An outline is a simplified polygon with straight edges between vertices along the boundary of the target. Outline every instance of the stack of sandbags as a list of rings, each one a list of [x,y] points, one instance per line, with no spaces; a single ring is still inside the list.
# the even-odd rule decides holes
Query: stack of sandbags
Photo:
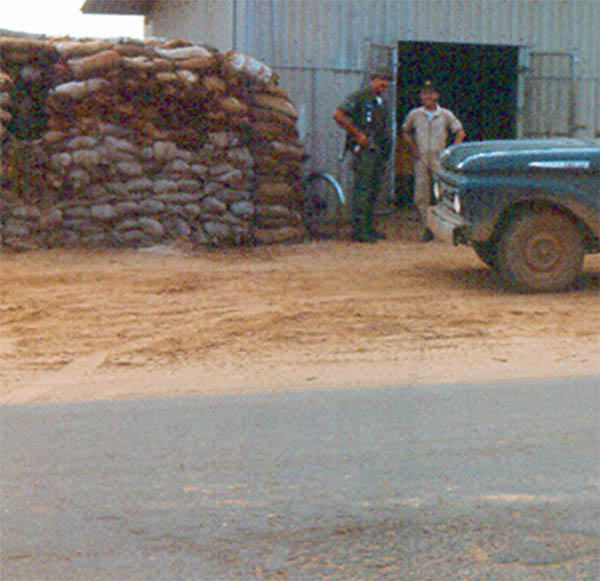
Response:
[[[48,90],[55,81],[55,64],[59,57],[58,53],[52,43],[36,38],[29,37],[25,38],[0,35],[0,90],[3,94],[1,108],[6,113],[2,114],[3,130],[9,129],[26,139],[30,139],[39,134],[43,127],[45,99]],[[6,139],[5,131],[0,130]]]
[[[217,245],[256,242],[268,243],[299,239],[303,234],[299,212],[301,202],[300,165],[303,155],[296,128],[297,112],[267,66],[244,54],[224,53],[183,41],[88,40],[24,38],[0,36],[0,113],[6,138],[3,144],[3,188],[11,192],[2,205],[2,237],[5,247],[17,249],[44,245],[131,246],[184,237],[196,243]]]
[[[12,118],[11,114],[9,111],[11,103],[10,91],[13,85],[12,80],[8,74],[0,70],[0,140],[6,132],[6,127]]]

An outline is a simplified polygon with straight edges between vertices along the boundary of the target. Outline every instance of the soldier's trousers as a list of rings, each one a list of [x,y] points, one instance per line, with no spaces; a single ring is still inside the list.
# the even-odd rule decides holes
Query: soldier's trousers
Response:
[[[431,205],[432,185],[432,181],[433,173],[441,166],[438,152],[424,152],[415,160],[414,171],[414,196],[413,201],[419,212],[422,221],[425,222],[427,208]]]
[[[352,211],[353,233],[355,237],[370,238],[375,237],[374,217],[375,207],[382,179],[386,166],[385,159],[378,153],[371,150],[363,149],[357,154],[353,154],[352,167],[354,175],[354,182]]]

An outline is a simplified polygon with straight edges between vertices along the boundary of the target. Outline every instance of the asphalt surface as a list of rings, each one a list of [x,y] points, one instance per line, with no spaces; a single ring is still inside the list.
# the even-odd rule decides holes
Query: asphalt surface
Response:
[[[197,397],[91,403],[14,405],[1,407],[2,530],[0,579],[4,580],[175,579],[599,579],[600,502],[599,377],[528,382]]]

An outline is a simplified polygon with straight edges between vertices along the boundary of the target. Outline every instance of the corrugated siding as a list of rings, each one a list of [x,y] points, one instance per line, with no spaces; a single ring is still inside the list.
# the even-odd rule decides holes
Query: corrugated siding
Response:
[[[232,44],[233,23],[232,22],[233,12],[232,8],[234,0],[156,0],[150,12],[145,19],[145,36],[150,37],[187,39],[215,47],[222,51],[230,49]]]
[[[274,66],[307,66],[334,69],[354,69],[360,67],[361,49],[367,39],[373,42],[386,42],[399,39],[403,33],[398,30],[397,23],[402,20],[401,2],[382,0],[341,1],[333,0],[308,0],[287,2],[282,0],[238,0],[236,38],[238,47],[261,56]]]
[[[326,169],[331,172],[341,181],[347,192],[350,187],[351,172],[345,170],[344,162],[340,162],[338,158],[344,141],[344,134],[333,121],[332,112],[340,104],[342,97],[355,90],[361,81],[362,76],[357,73],[343,73],[325,69],[295,70],[282,69],[278,71],[280,78],[280,84],[292,97],[300,115],[298,125],[302,140],[311,157],[306,164],[313,169]]]
[[[578,104],[577,116],[585,120],[585,124],[598,130],[600,121],[598,86],[600,77],[600,44],[597,37],[600,18],[600,0],[158,0],[147,18],[147,34],[162,37],[182,37],[214,45],[222,51],[233,47],[249,53],[275,67],[297,67],[352,71],[363,67],[366,41],[393,44],[401,40],[504,44],[524,46],[535,52],[576,51],[578,56],[577,73],[579,95],[592,95],[593,99],[582,99]]]
[[[402,40],[506,44],[528,46],[540,51],[579,50],[584,74],[598,74],[600,45],[597,41],[600,0],[275,0],[236,0],[237,23],[236,38],[238,46],[262,56],[275,65],[287,66],[300,64],[332,68],[354,68],[360,65],[361,46],[368,40],[378,43],[392,43]]]
[[[295,93],[293,87],[300,84],[293,79],[294,74],[305,81],[303,69],[352,72],[364,68],[367,41],[394,45],[398,40],[517,45],[534,52],[576,52],[577,100],[576,117],[580,135],[592,135],[600,129],[600,43],[596,40],[600,18],[600,0],[242,0],[236,0],[235,47],[264,60],[277,69],[286,70],[284,87],[304,106],[304,95]],[[344,82],[336,78],[326,90],[330,93],[316,107],[341,99]],[[554,108],[562,107],[561,94],[557,93]]]
[[[600,43],[597,38],[600,19],[600,0],[173,0],[159,2],[160,8],[148,16],[153,34],[159,36],[183,36],[199,42],[211,43],[222,50],[232,47],[261,59],[275,69],[281,77],[281,83],[302,113],[302,130],[306,135],[314,165],[336,166],[340,132],[331,119],[331,112],[349,91],[359,86],[368,42],[394,45],[399,41],[419,41],[518,45],[535,52],[577,52],[577,94],[576,121],[582,128],[577,134],[590,136],[600,130]]]

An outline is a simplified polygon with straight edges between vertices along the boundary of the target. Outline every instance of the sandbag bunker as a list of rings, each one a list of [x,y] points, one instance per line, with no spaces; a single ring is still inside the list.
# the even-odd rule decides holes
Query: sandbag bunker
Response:
[[[223,53],[182,40],[88,40],[14,36],[6,32],[0,36],[0,129],[1,149],[0,249],[17,251],[42,247],[135,247],[182,239],[197,245],[219,246],[283,242],[301,239],[304,235],[301,218],[301,163],[304,156],[296,126],[299,115],[269,67],[247,55],[234,52]]]

